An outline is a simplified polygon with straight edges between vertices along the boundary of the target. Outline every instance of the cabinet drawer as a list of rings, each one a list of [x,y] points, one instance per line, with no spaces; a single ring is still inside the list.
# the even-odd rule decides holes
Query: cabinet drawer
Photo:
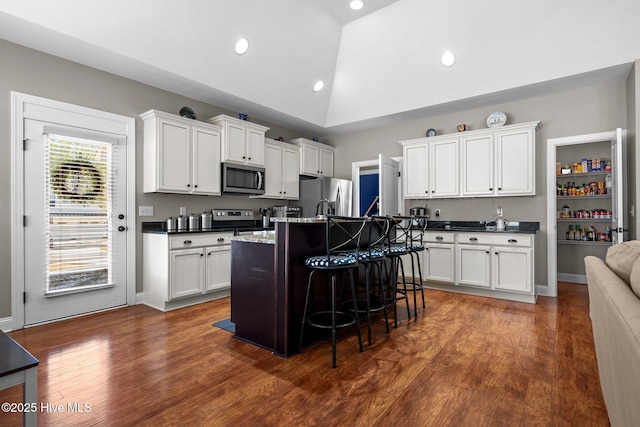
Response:
[[[424,237],[424,242],[443,243],[454,243],[454,239],[455,233],[449,232],[439,232],[441,231],[436,232],[430,231],[432,232],[425,232]]]
[[[493,245],[499,245],[519,247],[531,247],[533,244],[533,235],[517,234],[487,233],[458,233],[457,237],[459,244],[470,244]]]
[[[232,231],[227,233],[204,233],[198,234],[192,233],[181,235],[171,235],[169,238],[169,249],[176,249],[196,247],[222,245],[229,245],[233,235]]]

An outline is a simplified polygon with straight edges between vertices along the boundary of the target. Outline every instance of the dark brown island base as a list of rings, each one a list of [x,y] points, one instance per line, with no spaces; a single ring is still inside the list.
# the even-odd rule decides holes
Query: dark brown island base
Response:
[[[235,323],[235,337],[253,343],[271,351],[278,356],[287,357],[297,353],[308,274],[304,261],[309,256],[320,254],[326,251],[325,234],[326,220],[311,218],[290,218],[283,222],[275,222],[275,234],[271,233],[233,237],[231,248],[231,321]],[[311,340],[318,338],[313,336],[309,327],[305,334]]]

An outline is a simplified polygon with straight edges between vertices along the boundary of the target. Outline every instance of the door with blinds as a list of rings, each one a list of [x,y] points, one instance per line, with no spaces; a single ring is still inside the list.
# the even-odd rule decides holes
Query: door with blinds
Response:
[[[24,119],[24,205],[25,325],[32,325],[127,304],[126,274],[127,256],[126,231],[126,140],[124,136],[94,130]]]

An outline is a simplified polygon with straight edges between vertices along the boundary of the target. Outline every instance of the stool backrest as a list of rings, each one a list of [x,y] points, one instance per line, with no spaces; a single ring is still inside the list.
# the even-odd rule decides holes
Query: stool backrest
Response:
[[[364,229],[367,223],[367,218],[355,217],[349,217],[333,215],[327,215],[326,236],[327,257],[338,255],[348,252],[352,252],[357,254],[360,249],[361,240]]]

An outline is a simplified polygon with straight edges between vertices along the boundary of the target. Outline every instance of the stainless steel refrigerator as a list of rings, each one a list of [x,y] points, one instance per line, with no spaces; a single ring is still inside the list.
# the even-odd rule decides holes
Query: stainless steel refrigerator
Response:
[[[300,195],[299,202],[295,203],[302,207],[302,217],[313,217],[318,209],[318,214],[332,214],[344,216],[352,216],[352,181],[343,179],[324,177],[309,179],[301,179],[300,184]]]

